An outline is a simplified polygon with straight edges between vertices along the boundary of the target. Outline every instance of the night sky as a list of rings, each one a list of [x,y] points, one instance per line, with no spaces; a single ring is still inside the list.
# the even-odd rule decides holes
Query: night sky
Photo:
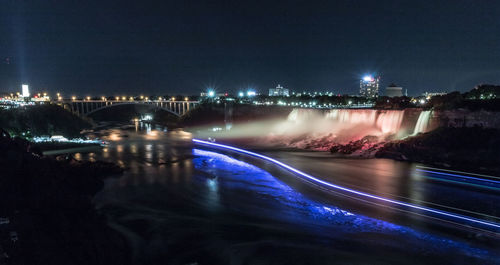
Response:
[[[326,91],[354,94],[358,92],[360,77],[367,73],[380,74],[383,87],[393,82],[408,89],[410,96],[427,91],[465,91],[480,83],[500,83],[500,2],[483,0],[421,1],[247,1],[120,1],[110,2],[43,0],[36,1],[0,0],[0,91],[18,91],[22,82],[28,82],[33,90],[43,89],[55,93],[86,95],[172,94],[176,93],[197,94],[212,85],[219,91],[235,91],[251,87],[263,92],[279,83],[293,90]]]

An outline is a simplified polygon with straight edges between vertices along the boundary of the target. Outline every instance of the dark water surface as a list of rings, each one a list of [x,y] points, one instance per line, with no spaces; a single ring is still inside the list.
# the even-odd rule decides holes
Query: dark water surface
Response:
[[[453,229],[448,233],[440,233],[438,229],[426,226],[426,219],[400,218],[402,214],[393,214],[391,210],[372,210],[343,203],[343,199],[308,186],[294,176],[269,164],[193,144],[189,133],[147,129],[137,132],[132,128],[103,130],[101,137],[111,143],[100,152],[75,155],[80,159],[92,159],[116,162],[128,168],[122,177],[107,180],[105,188],[96,198],[97,207],[108,216],[110,225],[124,235],[130,244],[135,264],[500,264],[500,247],[490,240],[485,243],[479,232],[454,235]],[[267,151],[268,155],[278,158],[317,176],[322,176],[329,180],[376,193],[412,201],[430,201],[445,205],[453,201],[457,192],[437,183],[424,181],[414,170],[415,165],[387,160],[356,160],[332,159],[324,154],[305,152],[279,152]],[[499,194],[490,192],[483,194],[488,201],[498,202]],[[494,214],[496,207],[486,205],[477,208],[485,213]],[[456,195],[455,206],[466,200]],[[469,202],[467,209],[474,209]]]

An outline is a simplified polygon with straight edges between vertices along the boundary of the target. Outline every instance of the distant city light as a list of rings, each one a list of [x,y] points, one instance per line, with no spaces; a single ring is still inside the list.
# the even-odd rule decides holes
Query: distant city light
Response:
[[[244,97],[244,92],[240,92],[238,93],[239,97]]]
[[[371,75],[367,75],[363,77],[363,81],[368,82],[375,80],[374,79]]]
[[[208,96],[210,97],[214,97],[215,95],[215,91],[211,90],[208,91]]]
[[[250,96],[255,96],[256,94],[256,92],[252,90],[248,90],[250,91],[247,91],[247,96],[252,97]]]
[[[22,84],[22,97],[28,97],[30,96],[29,89],[28,85],[26,84]]]

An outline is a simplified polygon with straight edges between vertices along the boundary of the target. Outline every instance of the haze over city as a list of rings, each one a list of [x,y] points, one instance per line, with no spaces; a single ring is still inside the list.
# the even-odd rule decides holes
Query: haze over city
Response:
[[[481,83],[500,83],[498,64],[500,60],[500,23],[498,16],[500,5],[497,1],[366,1],[248,1],[182,2],[156,1],[151,2],[123,1],[30,1],[4,0],[0,12],[0,91],[7,92],[18,91],[20,82],[29,83],[34,90],[58,91],[68,95],[135,94],[145,92],[153,94],[172,93],[197,94],[208,87],[231,92],[250,87],[262,92],[279,84],[296,91],[332,91],[339,94],[357,94],[359,87],[359,78],[367,73],[381,76],[381,87],[395,83],[407,89],[410,95],[418,95],[426,91],[466,91]]]

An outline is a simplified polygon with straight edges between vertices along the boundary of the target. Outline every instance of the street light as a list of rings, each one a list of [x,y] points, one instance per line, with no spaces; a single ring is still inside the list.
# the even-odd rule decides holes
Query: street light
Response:
[[[172,96],[171,101],[175,101],[175,97],[173,97]]]
[[[75,101],[76,99],[76,97],[74,96],[72,96],[72,100]]]
[[[189,100],[188,97],[185,97],[184,100],[187,101]]]

